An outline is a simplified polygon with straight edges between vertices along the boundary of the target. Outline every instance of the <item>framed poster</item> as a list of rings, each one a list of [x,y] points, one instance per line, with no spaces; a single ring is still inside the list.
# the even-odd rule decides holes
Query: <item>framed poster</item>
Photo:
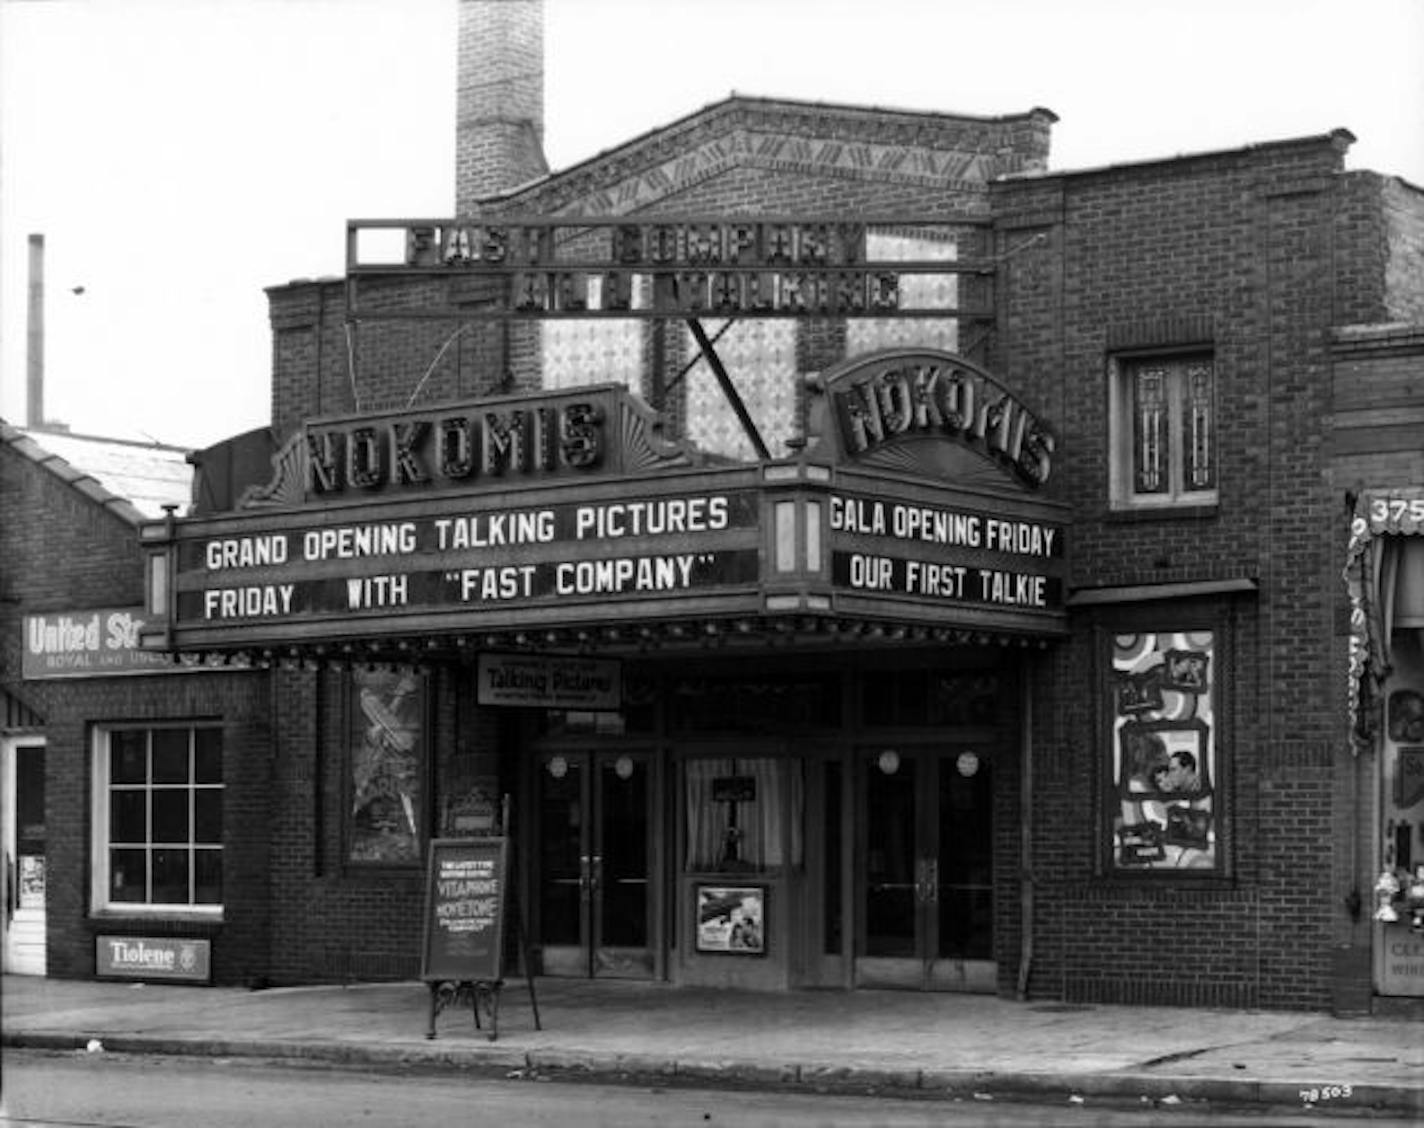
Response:
[[[358,865],[420,865],[425,803],[425,685],[422,675],[406,669],[356,669],[351,672],[348,754],[347,861]]]
[[[761,956],[766,955],[766,936],[765,932],[767,887],[760,885],[729,885],[697,884],[695,888],[696,908],[696,950],[700,953],[714,953]]]
[[[1107,756],[1109,836],[1105,851],[1110,871],[1120,873],[1219,872],[1223,865],[1219,829],[1221,819],[1218,752],[1215,736],[1217,695],[1216,640],[1211,631],[1119,633],[1112,637],[1112,714]]]

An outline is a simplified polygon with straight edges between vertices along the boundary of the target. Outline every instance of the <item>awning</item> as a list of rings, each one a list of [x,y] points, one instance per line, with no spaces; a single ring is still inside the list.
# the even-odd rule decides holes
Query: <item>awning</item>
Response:
[[[45,726],[44,716],[10,689],[0,687],[0,732],[30,731],[41,729]]]
[[[1406,629],[1424,630],[1424,526],[1424,488],[1403,488],[1362,492],[1356,499],[1344,574],[1351,605],[1348,711],[1356,750],[1371,748],[1380,729],[1382,702],[1380,688],[1394,665],[1390,646],[1396,631]]]

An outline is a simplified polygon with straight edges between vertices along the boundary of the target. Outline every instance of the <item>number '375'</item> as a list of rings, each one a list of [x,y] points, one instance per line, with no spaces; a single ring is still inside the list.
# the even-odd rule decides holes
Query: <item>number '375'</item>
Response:
[[[1424,498],[1405,499],[1401,498],[1378,498],[1371,501],[1370,518],[1375,523],[1400,522],[1406,519],[1418,522],[1424,522]]]

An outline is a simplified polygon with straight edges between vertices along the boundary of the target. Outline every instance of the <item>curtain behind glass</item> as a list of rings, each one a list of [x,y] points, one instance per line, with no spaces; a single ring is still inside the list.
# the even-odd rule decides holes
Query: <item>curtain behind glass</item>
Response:
[[[722,867],[727,854],[728,831],[732,824],[732,804],[712,799],[715,778],[747,775],[755,781],[756,801],[736,803],[736,856],[744,866],[760,870],[803,864],[802,827],[804,793],[799,764],[770,758],[750,759],[689,759],[685,767],[688,836],[687,863],[690,870],[714,870]],[[790,859],[783,845],[780,818],[790,799]]]

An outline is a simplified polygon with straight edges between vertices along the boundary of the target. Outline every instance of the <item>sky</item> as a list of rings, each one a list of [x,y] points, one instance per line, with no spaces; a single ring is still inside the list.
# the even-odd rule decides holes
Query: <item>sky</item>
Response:
[[[456,0],[0,0],[0,419],[25,423],[29,234],[44,235],[45,416],[81,432],[199,447],[268,423],[271,340],[264,287],[343,272],[346,219],[453,216]],[[552,170],[564,169],[733,94],[980,115],[1054,111],[1050,168],[1076,170],[1349,129],[1357,137],[1345,165],[1398,176],[1424,187],[1424,0],[545,0],[545,148]]]

